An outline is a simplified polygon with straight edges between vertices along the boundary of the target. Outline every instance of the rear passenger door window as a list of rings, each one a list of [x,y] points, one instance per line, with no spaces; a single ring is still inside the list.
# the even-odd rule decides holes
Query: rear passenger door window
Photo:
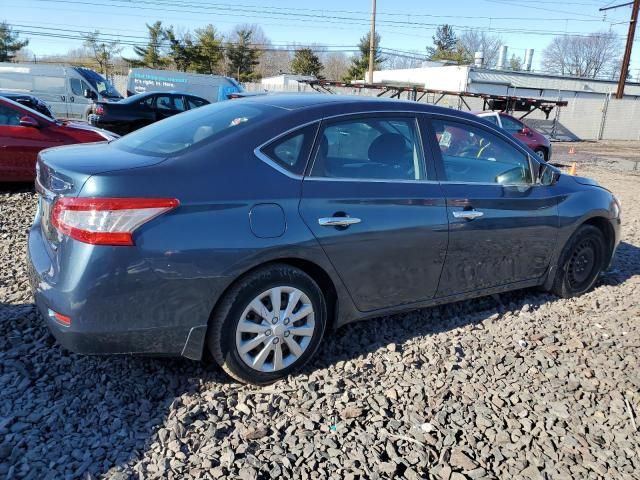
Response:
[[[347,120],[325,122],[318,136],[318,144],[312,170],[309,176],[341,179],[382,180],[398,181],[423,180],[425,176],[424,162],[416,118],[412,116],[386,117],[364,116]]]
[[[159,110],[172,110],[173,108],[173,104],[171,96],[167,95],[158,95],[156,98],[156,109]]]
[[[517,133],[521,131],[524,126],[523,124],[516,120],[504,115],[501,115],[501,119],[502,127],[510,133]]]
[[[436,120],[432,122],[435,130],[437,143],[441,153],[445,179],[449,182],[512,185],[528,185],[532,183],[531,169],[527,155],[503,139],[487,130],[462,122],[443,120]]]
[[[206,102],[201,99],[192,97],[186,97],[189,109],[194,109],[202,106],[206,104]]]
[[[174,106],[176,111],[182,112],[186,110],[185,104],[184,100],[182,96],[175,96],[174,99]]]

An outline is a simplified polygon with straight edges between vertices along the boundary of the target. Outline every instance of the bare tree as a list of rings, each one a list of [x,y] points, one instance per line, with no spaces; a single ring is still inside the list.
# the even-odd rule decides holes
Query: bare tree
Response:
[[[85,37],[84,46],[90,50],[91,50],[93,59],[96,61],[101,72],[105,75],[109,75],[109,69],[112,59],[123,50],[118,41],[110,41],[100,40],[100,31],[96,30],[94,32],[86,35]]]
[[[612,32],[598,32],[583,36],[561,36],[555,37],[543,52],[542,65],[547,71],[564,75],[570,75],[589,78],[608,75],[618,67],[621,50],[621,43],[617,35]]]
[[[384,52],[387,56],[385,61],[382,66],[382,69],[388,70],[395,69],[404,69],[417,68],[421,67],[426,59],[420,52],[416,52],[415,56],[390,53],[391,52]]]
[[[323,75],[329,80],[340,81],[346,74],[349,69],[350,63],[349,57],[343,52],[329,51],[320,54],[320,58],[324,66]]]
[[[495,66],[497,62],[500,48],[503,43],[503,39],[497,35],[490,35],[483,31],[475,30],[468,30],[458,37],[458,41],[468,58],[473,59],[475,52],[483,51],[484,59],[483,66],[490,68]]]

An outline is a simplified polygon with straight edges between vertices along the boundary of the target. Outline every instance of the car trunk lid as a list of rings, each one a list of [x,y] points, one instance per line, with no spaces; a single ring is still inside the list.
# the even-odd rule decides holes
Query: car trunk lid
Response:
[[[51,214],[53,204],[58,197],[78,196],[83,186],[90,177],[101,173],[138,168],[154,165],[164,161],[165,157],[157,157],[140,155],[127,152],[104,143],[82,144],[48,149],[40,152],[36,167],[36,188],[40,194],[39,213],[43,231],[47,239],[54,244],[59,242],[59,236],[51,223]]]

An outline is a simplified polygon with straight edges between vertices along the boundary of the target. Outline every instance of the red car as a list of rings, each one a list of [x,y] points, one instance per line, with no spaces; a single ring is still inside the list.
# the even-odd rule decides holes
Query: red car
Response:
[[[87,125],[61,121],[49,118],[33,110],[4,97],[0,97],[0,182],[10,182],[33,181],[35,177],[35,168],[37,156],[41,150],[52,147],[81,143],[109,141],[119,137],[115,134]]]
[[[550,160],[552,151],[551,143],[547,137],[530,127],[526,125],[521,121],[505,113],[493,111],[485,111],[476,113],[480,117],[502,128],[529,147],[542,159],[547,162]]]

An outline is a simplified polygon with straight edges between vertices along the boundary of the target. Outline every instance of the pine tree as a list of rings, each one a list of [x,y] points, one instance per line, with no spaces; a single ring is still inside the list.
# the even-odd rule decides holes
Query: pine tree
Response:
[[[343,81],[348,82],[358,79],[364,79],[369,67],[370,41],[371,36],[368,32],[364,37],[361,38],[358,47],[360,54],[352,58],[352,63]],[[374,69],[386,60],[386,59],[382,57],[380,46],[381,37],[377,32],[374,39]]]
[[[303,48],[296,51],[293,59],[291,62],[291,72],[295,74],[304,75],[312,75],[319,79],[322,77],[320,72],[324,69],[324,67],[319,58],[310,48]]]
[[[147,24],[148,34],[149,39],[146,47],[138,46],[133,47],[134,52],[138,55],[139,59],[124,59],[135,66],[154,68],[160,68],[166,66],[168,62],[162,51],[162,42],[166,36],[161,21],[157,21],[151,25]]]
[[[451,25],[445,24],[438,27],[434,36],[432,36],[434,47],[427,47],[429,59],[433,61],[444,60],[452,61],[459,64],[470,62],[469,55],[459,41]]]
[[[29,40],[19,40],[19,34],[14,32],[9,24],[3,21],[0,25],[0,62],[5,62],[12,61],[15,57],[16,52],[29,44]]]
[[[252,46],[252,39],[253,33],[251,30],[241,29],[236,32],[234,41],[228,43],[226,49],[226,53],[229,64],[230,74],[236,77],[237,80],[242,82],[249,81],[256,79],[255,68],[259,63],[260,52],[256,48]]]
[[[169,27],[165,32],[165,36],[169,43],[169,51],[168,56],[173,62],[176,68],[180,71],[185,72],[191,68],[197,53],[197,49],[190,34],[186,33],[180,39],[174,32],[173,27]]]
[[[195,30],[196,53],[194,58],[193,65],[195,71],[199,73],[210,74],[219,73],[220,68],[220,64],[224,57],[223,37],[218,32],[213,25],[209,24],[204,28]]]

